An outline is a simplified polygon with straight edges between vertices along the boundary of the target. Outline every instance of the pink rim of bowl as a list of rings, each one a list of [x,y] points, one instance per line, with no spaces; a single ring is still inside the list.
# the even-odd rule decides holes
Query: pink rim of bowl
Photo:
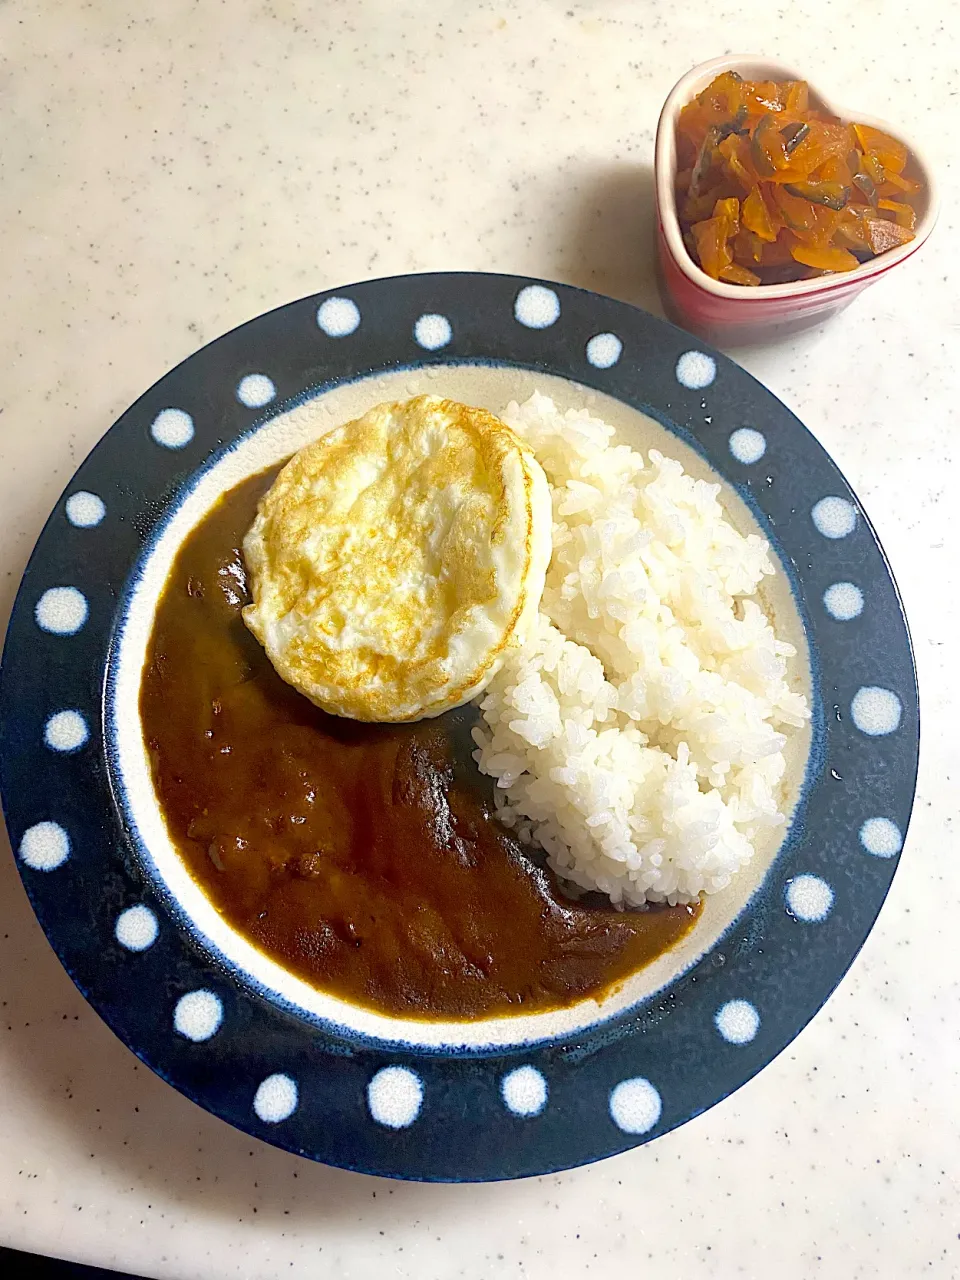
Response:
[[[655,160],[658,250],[662,292],[667,309],[682,323],[703,333],[754,339],[818,324],[850,303],[862,290],[914,254],[928,239],[936,223],[939,206],[934,178],[920,150],[901,130],[881,120],[839,106],[822,96],[811,82],[811,99],[842,119],[872,125],[899,138],[910,149],[912,165],[923,186],[915,239],[868,261],[852,271],[797,282],[748,288],[713,280],[692,260],[683,243],[675,199],[674,176],[676,169],[676,122],[679,111],[719,73],[734,68],[747,79],[807,79],[790,67],[753,55],[728,55],[697,65],[677,82],[664,103],[657,129]]]

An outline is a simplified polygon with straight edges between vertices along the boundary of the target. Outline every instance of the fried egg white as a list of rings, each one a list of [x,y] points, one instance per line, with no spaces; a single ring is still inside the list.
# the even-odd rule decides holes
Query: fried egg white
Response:
[[[282,678],[327,712],[359,720],[399,722],[434,716],[466,702],[487,686],[512,645],[520,643],[536,618],[551,552],[551,497],[545,474],[529,448],[492,413],[435,396],[422,397],[382,404],[306,446],[289,461],[263,499],[243,545],[252,597],[243,617]]]

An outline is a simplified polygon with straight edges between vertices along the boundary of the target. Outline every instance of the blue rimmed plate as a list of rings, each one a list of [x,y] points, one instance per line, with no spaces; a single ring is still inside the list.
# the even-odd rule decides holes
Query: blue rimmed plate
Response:
[[[46,933],[81,991],[138,1057],[200,1105],[250,1133],[314,1159],[374,1173],[421,1179],[496,1179],[550,1171],[600,1158],[664,1133],[717,1102],[761,1069],[797,1034],[841,979],[877,916],[898,859],[912,804],[918,754],[918,705],[909,638],[895,586],[869,523],[842,476],[798,420],[744,371],[668,324],[618,302],[567,287],[502,276],[439,273],[369,282],[308,298],[261,317],[204,348],[157,383],[116,423],[78,471],[41,535],[20,590],[7,637],[0,690],[0,781],[7,824],[27,891]],[[780,558],[792,619],[806,655],[814,717],[790,832],[751,879],[694,928],[692,942],[602,1007],[464,1025],[396,1023],[306,989],[234,934],[193,885],[166,839],[144,766],[135,697],[152,608],[180,539],[224,490],[301,444],[304,403],[336,419],[390,396],[433,390],[496,407],[541,385],[562,403],[595,405],[629,438],[663,445],[693,471],[722,479],[728,504],[762,529]]]

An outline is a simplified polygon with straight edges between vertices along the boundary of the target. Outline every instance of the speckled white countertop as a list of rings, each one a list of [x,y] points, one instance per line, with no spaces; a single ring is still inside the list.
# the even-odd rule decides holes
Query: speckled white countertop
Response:
[[[807,68],[827,94],[902,123],[925,144],[942,181],[945,212],[928,250],[866,294],[828,328],[768,350],[733,353],[799,413],[835,457],[868,507],[900,580],[913,631],[924,701],[922,780],[902,867],[878,925],[837,995],[785,1054],[726,1103],[658,1142],[591,1168],[521,1183],[463,1187],[395,1184],[315,1166],[249,1139],[205,1114],[143,1068],[85,1005],[49,949],[29,909],[7,847],[0,850],[0,1242],[159,1277],[549,1277],[612,1273],[662,1277],[897,1278],[960,1275],[960,950],[956,942],[960,586],[957,508],[958,297],[955,247],[958,11],[954,3],[907,10],[892,0],[811,0],[802,10],[750,0],[735,6],[673,5],[654,0],[499,0],[492,2],[365,0],[167,0],[162,4],[25,2],[0,6],[0,69],[5,121],[0,202],[4,305],[0,320],[0,607],[4,620],[35,535],[74,467],[129,401],[201,343],[264,310],[304,294],[371,275],[456,268],[528,273],[595,288],[659,311],[651,252],[653,135],[660,101],[690,64],[731,49],[752,50]]]

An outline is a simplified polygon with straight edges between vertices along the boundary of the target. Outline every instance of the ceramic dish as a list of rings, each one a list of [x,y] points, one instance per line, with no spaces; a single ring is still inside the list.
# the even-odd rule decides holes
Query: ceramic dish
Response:
[[[295,302],[221,337],[165,376],[121,417],[75,474],[39,539],[18,596],[7,638],[0,690],[0,781],[11,844],[38,919],[78,987],[123,1041],[163,1078],[211,1112],[258,1137],[314,1159],[370,1173],[427,1180],[487,1180],[537,1174],[596,1160],[665,1133],[737,1089],[789,1043],[833,990],[863,943],[887,892],[909,819],[917,767],[918,711],[912,654],[898,594],[868,520],[836,467],[798,420],[742,369],[668,324],[616,301],[567,287],[502,276],[439,273],[368,282]],[[797,807],[781,848],[769,848],[746,877],[713,898],[684,942],[601,1004],[586,1001],[555,1013],[454,1024],[404,1021],[352,1007],[298,981],[232,931],[191,881],[165,833],[144,763],[136,700],[144,644],[165,570],[184,535],[225,489],[303,444],[304,402],[318,397],[331,422],[385,398],[426,388],[495,407],[535,386],[546,387],[561,403],[593,405],[633,443],[659,445],[696,474],[721,479],[729,518],[770,538],[783,572],[776,619],[798,642],[814,715],[797,774]]]
[[[810,83],[812,102],[844,120],[854,120],[884,130],[904,142],[910,151],[912,168],[923,186],[915,239],[867,261],[850,272],[829,274],[813,279],[747,289],[710,278],[691,257],[684,245],[677,213],[674,183],[676,168],[676,122],[679,111],[724,70],[736,70],[746,79],[809,80],[804,73],[773,61],[749,55],[727,55],[696,66],[677,82],[666,100],[658,124],[655,157],[655,185],[658,217],[657,231],[661,281],[666,304],[680,322],[706,335],[740,341],[752,341],[777,336],[822,322],[850,303],[861,291],[918,251],[932,233],[938,214],[938,198],[933,173],[916,146],[899,127],[836,104]]]

